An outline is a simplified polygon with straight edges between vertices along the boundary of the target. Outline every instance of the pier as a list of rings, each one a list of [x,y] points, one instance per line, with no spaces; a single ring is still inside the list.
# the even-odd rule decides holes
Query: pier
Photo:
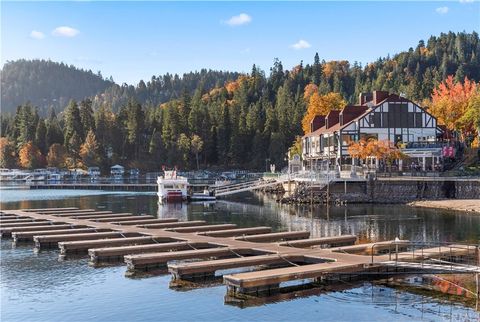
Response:
[[[238,227],[233,224],[208,224],[204,221],[179,221],[174,218],[158,218],[148,215],[119,214],[91,209],[63,208],[7,210],[0,213],[0,232],[3,238],[12,238],[17,243],[33,243],[36,252],[46,248],[58,248],[62,257],[67,260],[70,255],[84,255],[90,257],[90,265],[95,266],[115,262],[126,263],[128,275],[158,272],[171,274],[174,282],[202,280],[223,276],[223,282],[227,287],[229,297],[238,298],[248,295],[272,294],[282,288],[282,283],[308,280],[313,283],[318,283],[333,276],[355,276],[391,274],[458,273],[479,274],[479,245],[414,243],[407,240],[386,241],[367,244],[358,244],[356,236],[344,235],[316,238],[310,238],[309,231],[295,231],[273,232],[270,227]],[[242,272],[228,273],[233,269]]]

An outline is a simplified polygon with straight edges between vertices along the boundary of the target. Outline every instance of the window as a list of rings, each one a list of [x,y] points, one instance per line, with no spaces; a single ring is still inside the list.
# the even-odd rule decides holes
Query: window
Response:
[[[351,144],[351,143],[356,141],[356,135],[354,134],[342,134],[341,139],[341,141],[343,146],[347,146]]]
[[[421,113],[416,112],[418,113],[415,113],[415,127],[420,128],[423,126],[422,117],[423,117],[423,113],[419,112]]]
[[[374,133],[370,134],[372,133],[360,133],[360,139],[362,139],[368,141],[368,140],[373,139],[378,140],[378,134]]]

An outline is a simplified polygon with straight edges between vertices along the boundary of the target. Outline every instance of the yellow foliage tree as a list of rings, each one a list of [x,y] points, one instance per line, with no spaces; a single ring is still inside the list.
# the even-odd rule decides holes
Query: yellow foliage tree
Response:
[[[94,166],[98,164],[98,144],[94,133],[91,129],[87,135],[85,141],[81,146],[80,151],[80,156],[82,159],[84,165],[88,167],[90,166]]]
[[[319,95],[318,92],[314,92],[310,97],[308,101],[307,111],[302,121],[302,127],[305,134],[310,133],[310,123],[316,115],[327,115],[330,111],[335,110],[339,110],[345,107],[347,104],[346,102],[340,94],[332,92],[325,95]]]

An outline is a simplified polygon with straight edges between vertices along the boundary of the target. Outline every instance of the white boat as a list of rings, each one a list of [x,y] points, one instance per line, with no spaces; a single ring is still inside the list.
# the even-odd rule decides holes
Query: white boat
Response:
[[[177,176],[177,170],[170,171],[164,170],[164,176],[159,176],[157,180],[158,188],[158,195],[160,203],[171,202],[181,202],[187,200],[187,190],[189,185],[186,177]]]
[[[200,201],[215,201],[216,199],[215,195],[208,190],[205,190],[201,193],[193,193],[189,198],[189,200],[193,202]]]

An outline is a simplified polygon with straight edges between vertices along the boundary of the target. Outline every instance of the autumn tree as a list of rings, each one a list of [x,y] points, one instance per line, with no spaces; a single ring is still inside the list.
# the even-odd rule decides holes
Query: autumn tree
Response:
[[[63,145],[62,145],[58,143],[55,143],[50,146],[47,156],[47,162],[48,166],[52,167],[63,168],[66,166],[66,162],[67,154],[66,150]]]
[[[472,96],[477,93],[477,84],[465,77],[464,82],[455,81],[454,77],[451,75],[434,90],[432,96],[431,105],[428,111],[438,119],[439,123],[444,125],[450,130],[455,130],[460,131],[463,137],[471,135],[475,130],[474,121],[473,117],[465,116],[469,108],[469,101]]]
[[[406,155],[397,147],[389,140],[382,140],[370,139],[368,140],[363,139],[351,142],[347,149],[348,153],[352,158],[362,160],[366,162],[368,158],[374,158],[385,161],[386,163],[390,165],[396,160],[406,159]]]
[[[12,142],[5,137],[1,137],[0,140],[0,168],[11,168],[15,167],[16,162],[15,155],[15,148]]]
[[[197,170],[199,170],[199,154],[202,150],[204,145],[204,143],[200,137],[198,135],[194,134],[192,137],[191,142],[191,152],[195,154],[196,160]]]
[[[463,129],[471,128],[471,134],[469,140],[472,144],[472,146],[477,148],[480,147],[480,86],[478,86],[474,94],[470,96],[465,113],[459,121]]]
[[[84,166],[89,167],[98,165],[99,160],[99,156],[98,151],[99,147],[93,130],[89,130],[87,134],[85,141],[80,148],[80,156],[83,162]]]
[[[348,104],[346,102],[339,93],[332,92],[321,96],[318,92],[314,92],[309,98],[307,109],[306,113],[302,121],[302,127],[305,134],[308,134],[310,131],[310,123],[316,115],[327,115],[330,111],[335,110],[340,110]]]
[[[44,164],[44,159],[38,147],[35,146],[31,140],[21,147],[19,154],[19,163],[22,168],[28,169],[32,169],[40,167]]]
[[[289,157],[291,158],[295,155],[303,156],[302,155],[302,140],[300,136],[297,136],[294,141],[291,147],[289,148],[288,153]]]

